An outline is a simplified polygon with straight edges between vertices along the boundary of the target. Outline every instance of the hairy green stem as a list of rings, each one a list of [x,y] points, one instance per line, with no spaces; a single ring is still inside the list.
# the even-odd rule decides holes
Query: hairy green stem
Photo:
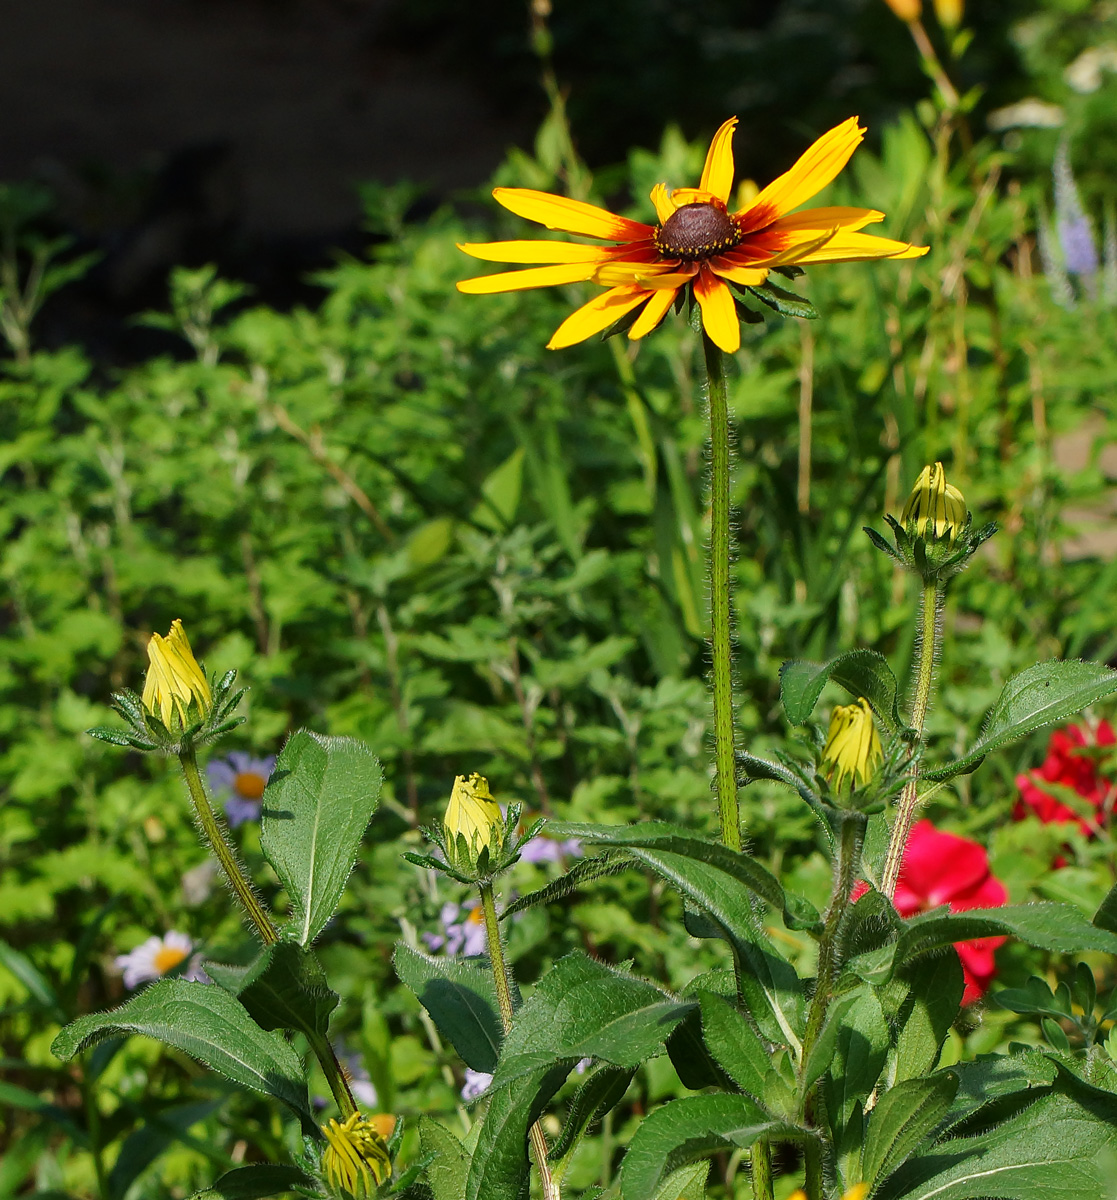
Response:
[[[180,751],[179,759],[203,836],[218,859],[230,885],[265,946],[274,945],[279,939],[277,929],[255,893],[246,871],[217,820],[202,780],[193,747]],[[344,1118],[359,1110],[344,1072],[328,1039],[322,1036],[308,1036],[308,1040]]]
[[[770,1140],[765,1137],[757,1140],[752,1147],[750,1159],[751,1169],[751,1183],[754,1200],[773,1200],[773,1175]]]
[[[846,812],[842,816],[838,859],[832,893],[819,943],[815,990],[809,1010],[800,1059],[800,1076],[805,1072],[811,1054],[821,1032],[832,995],[838,967],[837,938],[843,915],[851,902],[850,897],[856,878],[866,822],[862,814]],[[808,1192],[809,1200],[817,1199]]]
[[[734,740],[735,728],[732,677],[731,595],[730,588],[730,436],[726,385],[722,352],[704,332],[703,343],[708,383],[711,449],[711,533],[710,538],[711,640],[716,784],[722,841],[730,849],[741,850],[741,837]]]
[[[510,1030],[514,1013],[510,978],[499,927],[491,883],[481,883],[479,889],[486,931],[488,953],[493,973],[501,1020],[505,1035]],[[559,1188],[551,1174],[548,1159],[548,1146],[541,1124],[537,1121],[531,1126],[530,1137],[542,1185],[543,1200],[560,1200]]]
[[[822,1144],[818,1139],[808,1137],[804,1144],[804,1189],[808,1200],[825,1200],[823,1186]]]
[[[262,942],[267,946],[278,942],[277,930],[258,899],[243,867],[218,822],[203,784],[193,747],[180,751],[179,758],[203,836],[218,859],[227,879],[242,907],[254,926]]]
[[[921,599],[919,660],[917,666],[911,724],[917,736],[913,751],[921,742],[931,694],[935,663],[938,651],[939,629],[938,616],[943,597],[943,587],[936,581],[924,582]],[[881,882],[881,890],[890,900],[894,896],[908,839],[915,817],[918,804],[918,769],[916,765],[900,796],[896,819],[891,832],[889,847]]]

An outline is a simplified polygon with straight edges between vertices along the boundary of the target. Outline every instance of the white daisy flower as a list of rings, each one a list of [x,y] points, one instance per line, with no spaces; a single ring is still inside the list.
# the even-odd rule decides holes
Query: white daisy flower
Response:
[[[206,767],[207,779],[216,796],[224,796],[225,814],[230,827],[234,828],[247,821],[259,818],[263,793],[275,765],[275,755],[255,758],[241,751],[233,751],[225,758],[211,760]]]
[[[116,956],[113,964],[123,972],[123,980],[127,989],[133,990],[143,983],[161,978],[190,958],[195,945],[188,936],[172,929],[162,937],[152,936],[129,953]],[[196,958],[179,977],[194,981],[209,981]]]

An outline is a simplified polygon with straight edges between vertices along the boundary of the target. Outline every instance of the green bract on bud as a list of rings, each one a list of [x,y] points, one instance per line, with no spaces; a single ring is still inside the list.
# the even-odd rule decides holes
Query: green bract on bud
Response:
[[[862,787],[869,783],[882,759],[883,752],[870,707],[865,698],[860,698],[856,703],[835,708],[832,714],[822,756],[826,776],[836,790],[841,790],[846,783]]]
[[[963,494],[955,487],[947,482],[945,470],[940,461],[922,469],[901,515],[901,523],[910,538],[922,538],[926,542],[945,542],[951,549],[966,526],[968,511]]]
[[[129,729],[96,728],[88,731],[91,736],[116,745],[135,749],[180,754],[211,743],[241,723],[244,718],[232,716],[245,690],[232,691],[237,672],[230,671],[212,684],[195,658],[181,621],[175,619],[167,636],[151,634],[147,647],[149,665],[141,697],[129,689],[113,694],[117,711],[128,723]]]
[[[936,462],[923,467],[898,521],[889,514],[884,518],[894,533],[894,545],[872,529],[865,530],[875,546],[922,579],[925,584],[940,586],[965,567],[978,547],[996,532],[996,525],[991,523],[975,531],[965,498],[960,490],[948,482],[942,462]]]
[[[468,779],[460,775],[456,777],[443,822],[448,857],[460,866],[476,867],[482,852],[487,851],[490,859],[496,858],[503,846],[504,834],[504,815],[492,796],[487,779],[474,772]]]
[[[358,1113],[354,1113],[343,1122],[329,1120],[322,1128],[327,1144],[321,1159],[322,1171],[328,1185],[338,1196],[351,1197],[355,1200],[373,1200],[378,1188],[391,1174],[391,1161],[387,1145],[373,1119],[364,1118]]]

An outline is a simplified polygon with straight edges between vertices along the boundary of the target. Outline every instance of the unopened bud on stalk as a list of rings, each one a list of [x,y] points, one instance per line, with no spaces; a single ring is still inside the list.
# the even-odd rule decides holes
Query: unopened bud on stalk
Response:
[[[942,462],[924,467],[901,514],[901,523],[910,537],[918,537],[930,542],[946,542],[948,546],[953,546],[957,537],[966,526],[967,508],[964,496],[958,489],[947,482]]]
[[[211,690],[205,676],[195,658],[181,621],[175,619],[166,638],[153,633],[147,646],[149,662],[142,698],[143,705],[151,713],[158,716],[169,730],[175,713],[183,729],[192,723],[188,711],[192,703],[198,706],[197,719],[206,719],[212,706]]]
[[[874,723],[870,706],[863,697],[854,704],[836,707],[833,711],[826,740],[822,753],[822,760],[827,768],[826,773],[836,789],[840,790],[846,781],[850,780],[861,786],[866,785],[872,777],[883,756],[882,746]]]
[[[884,0],[896,16],[907,23],[911,23],[920,19],[922,11],[922,0]]]
[[[321,1128],[328,1145],[322,1155],[322,1170],[328,1184],[336,1191],[342,1191],[355,1200],[372,1200],[379,1185],[391,1175],[391,1161],[386,1142],[370,1119],[364,1118],[358,1113],[354,1113],[342,1123],[331,1119]]]
[[[463,776],[456,776],[443,822],[446,838],[447,849],[452,855],[459,844],[459,838],[463,838],[470,864],[474,866],[483,850],[498,851],[503,846],[504,820],[500,807],[492,797],[487,779],[474,772],[468,780]]]
[[[937,19],[940,25],[947,31],[954,31],[960,24],[962,19],[964,7],[964,0],[934,0],[934,6]]]

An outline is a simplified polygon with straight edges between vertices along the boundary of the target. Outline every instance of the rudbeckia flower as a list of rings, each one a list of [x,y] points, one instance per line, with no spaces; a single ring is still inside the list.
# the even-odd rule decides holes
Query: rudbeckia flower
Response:
[[[642,338],[659,324],[683,289],[690,289],[701,308],[703,325],[712,342],[728,353],[740,348],[740,331],[732,286],[761,287],[773,269],[830,262],[919,257],[927,248],[862,233],[861,229],[884,218],[880,211],[849,207],[827,207],[794,211],[838,176],[865,134],[854,116],[819,138],[794,165],[734,213],[728,207],[734,180],[732,137],[738,118],[732,117],[720,127],[711,143],[698,187],[672,190],[660,182],[650,193],[659,223],[650,225],[622,217],[585,202],[528,189],[496,188],[493,197],[509,211],[551,229],[596,239],[609,245],[554,241],[511,241],[459,245],[463,251],[484,261],[543,265],[459,281],[458,290],[478,295],[593,280],[608,288],[566,318],[547,346],[558,350],[582,341],[640,309],[627,333],[632,340]]]
[[[874,723],[870,706],[863,697],[854,704],[835,707],[832,714],[827,737],[822,753],[822,760],[827,769],[827,777],[833,780],[834,787],[840,790],[847,780],[863,787],[870,781],[882,758],[882,746]]]

